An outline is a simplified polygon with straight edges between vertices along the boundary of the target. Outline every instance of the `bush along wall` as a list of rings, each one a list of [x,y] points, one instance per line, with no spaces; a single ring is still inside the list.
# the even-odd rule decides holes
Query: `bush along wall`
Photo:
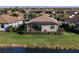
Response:
[[[8,32],[14,32],[14,29],[16,29],[12,26],[10,26],[6,28],[5,31]]]
[[[64,32],[62,29],[58,29],[58,31],[56,32],[27,32],[24,34],[35,35],[63,35],[63,31]]]

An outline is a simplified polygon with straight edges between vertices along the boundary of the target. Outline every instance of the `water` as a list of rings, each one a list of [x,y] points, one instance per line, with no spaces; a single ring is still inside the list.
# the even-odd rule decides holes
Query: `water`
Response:
[[[54,49],[50,49],[42,48],[38,49],[40,48],[0,48],[0,53],[79,53],[79,50],[63,50],[57,49],[59,50]]]

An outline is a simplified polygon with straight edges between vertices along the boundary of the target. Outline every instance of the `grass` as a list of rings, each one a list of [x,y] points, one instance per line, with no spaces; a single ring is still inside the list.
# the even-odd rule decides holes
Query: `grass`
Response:
[[[70,46],[79,45],[79,35],[77,34],[64,32],[64,35],[20,35],[15,33],[9,32],[0,32],[0,44],[24,44],[37,45],[49,45],[50,46],[55,45],[66,46]]]

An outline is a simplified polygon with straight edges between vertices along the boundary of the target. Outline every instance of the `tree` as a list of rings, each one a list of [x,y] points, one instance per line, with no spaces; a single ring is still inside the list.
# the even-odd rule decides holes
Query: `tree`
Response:
[[[59,14],[54,14],[54,18],[58,20],[62,21],[62,17],[63,17],[61,13],[57,13]]]
[[[24,13],[24,19],[26,20],[30,20],[37,17],[41,15],[42,14],[40,14],[33,12],[26,12],[28,13]]]
[[[68,18],[69,18],[69,14],[67,13],[62,14],[62,17],[63,15],[62,20],[64,20]]]
[[[10,10],[13,12],[19,11],[17,10],[20,8],[17,7],[15,7]]]
[[[17,17],[19,14],[20,13],[14,13],[11,15]]]

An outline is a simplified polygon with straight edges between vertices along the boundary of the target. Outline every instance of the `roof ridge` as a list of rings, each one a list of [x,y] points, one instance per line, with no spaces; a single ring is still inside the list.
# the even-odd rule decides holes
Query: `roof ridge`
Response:
[[[54,21],[58,21],[54,18],[52,18],[48,16],[48,18],[49,18]]]
[[[45,16],[46,17],[45,15],[41,15],[41,16],[34,18],[31,20],[35,19]],[[48,17],[50,16],[46,16]]]

